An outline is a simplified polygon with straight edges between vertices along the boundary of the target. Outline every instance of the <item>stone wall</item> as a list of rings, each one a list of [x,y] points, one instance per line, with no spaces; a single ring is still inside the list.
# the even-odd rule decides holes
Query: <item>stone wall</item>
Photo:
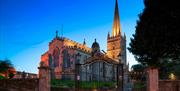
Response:
[[[180,91],[180,80],[173,81],[171,80],[160,80],[159,83],[159,91]]]
[[[5,80],[0,80],[0,91],[38,91],[39,84],[39,80],[37,79],[3,79]]]

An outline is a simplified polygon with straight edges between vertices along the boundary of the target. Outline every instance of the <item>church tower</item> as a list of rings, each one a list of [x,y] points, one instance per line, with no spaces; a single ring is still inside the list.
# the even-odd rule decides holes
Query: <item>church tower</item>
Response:
[[[114,17],[113,25],[112,30],[112,34],[111,36],[108,32],[107,41],[107,55],[111,58],[117,61],[119,61],[119,56],[120,56],[122,61],[125,63],[126,63],[126,39],[125,34],[123,37],[121,34],[122,30],[121,32],[120,20],[118,6],[118,0],[116,0],[115,6]]]

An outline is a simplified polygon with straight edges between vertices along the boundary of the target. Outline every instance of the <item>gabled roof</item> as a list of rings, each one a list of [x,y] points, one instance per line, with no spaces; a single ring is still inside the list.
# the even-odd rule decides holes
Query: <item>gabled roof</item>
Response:
[[[90,64],[96,62],[102,62],[102,61],[112,64],[118,64],[120,63],[110,58],[106,55],[104,54],[99,54],[101,55],[96,55],[88,58],[86,62],[84,63],[86,64]]]

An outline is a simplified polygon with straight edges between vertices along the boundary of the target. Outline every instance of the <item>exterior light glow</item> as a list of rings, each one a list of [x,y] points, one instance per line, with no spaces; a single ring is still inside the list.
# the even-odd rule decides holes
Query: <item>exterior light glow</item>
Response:
[[[172,72],[169,76],[170,80],[176,80],[176,77]]]

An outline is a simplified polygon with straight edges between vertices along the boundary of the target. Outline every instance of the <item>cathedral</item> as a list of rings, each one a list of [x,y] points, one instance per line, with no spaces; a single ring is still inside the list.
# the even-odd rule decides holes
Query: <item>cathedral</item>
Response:
[[[47,66],[48,66],[52,69],[51,71],[51,75],[52,79],[63,79],[74,80],[78,72],[78,78],[79,80],[88,81],[94,80],[103,81],[111,81],[116,79],[117,70],[117,66],[119,63],[123,63],[124,65],[123,71],[125,72],[127,70],[126,55],[126,38],[125,33],[122,37],[122,32],[121,30],[119,13],[118,6],[118,0],[116,0],[115,7],[114,15],[114,19],[112,29],[112,34],[108,33],[107,38],[107,52],[103,52],[100,50],[100,46],[98,42],[99,41],[94,40],[94,42],[91,47],[87,46],[85,41],[85,39],[83,43],[79,43],[73,40],[66,38],[67,37],[58,36],[58,32],[56,32],[56,35],[53,40],[49,43],[49,47],[48,51],[44,53],[41,57],[41,62],[42,62]],[[79,64],[78,66],[75,64]]]

